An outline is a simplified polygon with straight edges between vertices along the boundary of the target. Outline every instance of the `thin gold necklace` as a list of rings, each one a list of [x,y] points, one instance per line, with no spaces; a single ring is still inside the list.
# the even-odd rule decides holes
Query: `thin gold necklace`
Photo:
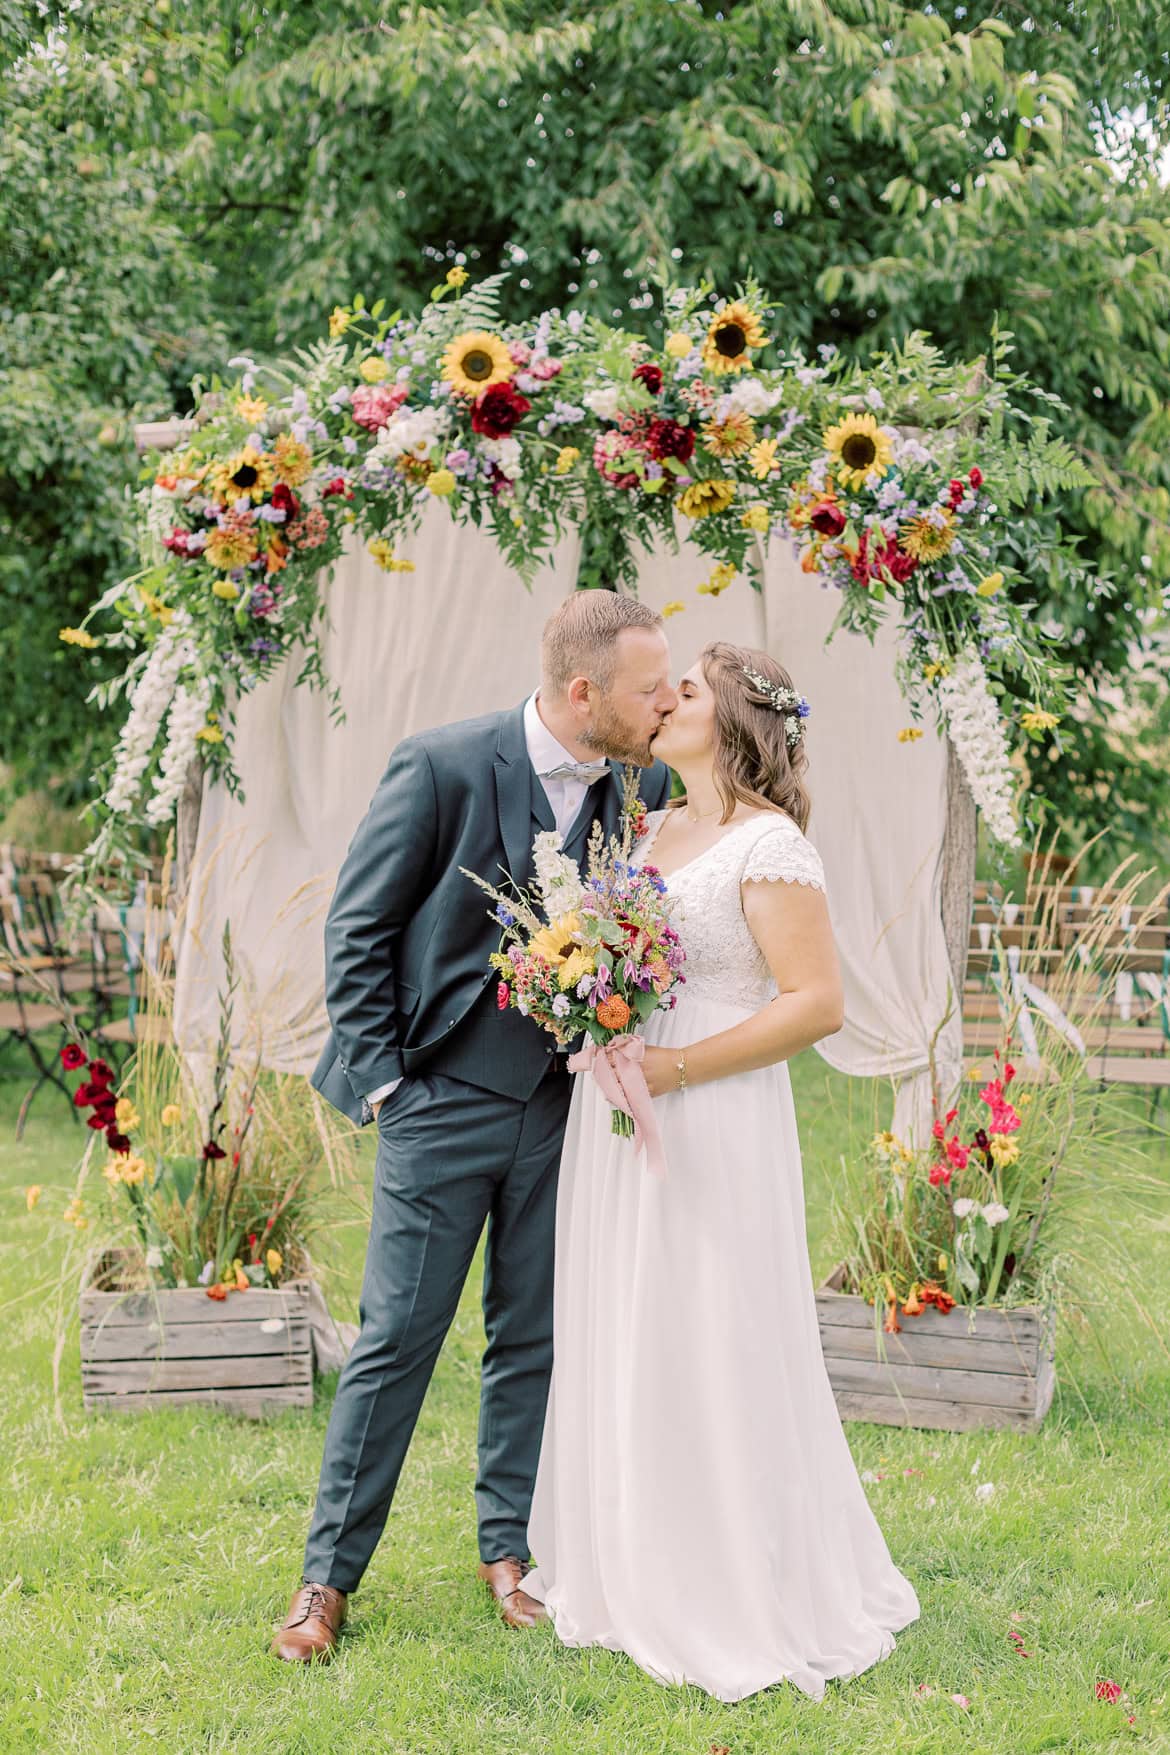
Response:
[[[720,813],[723,808],[722,802],[712,810],[707,812],[693,813],[687,806],[686,811],[686,815],[691,822],[699,822]]]

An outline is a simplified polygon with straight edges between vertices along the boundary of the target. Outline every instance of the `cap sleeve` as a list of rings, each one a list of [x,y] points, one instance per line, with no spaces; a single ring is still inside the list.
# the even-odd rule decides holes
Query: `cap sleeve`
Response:
[[[755,837],[747,854],[740,881],[780,881],[799,884],[824,891],[826,887],[823,865],[818,852],[791,819],[783,818]]]

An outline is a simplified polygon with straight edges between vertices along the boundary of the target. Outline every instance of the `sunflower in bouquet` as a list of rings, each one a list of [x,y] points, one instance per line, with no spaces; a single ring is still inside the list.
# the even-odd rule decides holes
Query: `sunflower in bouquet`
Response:
[[[664,881],[653,866],[636,866],[629,857],[644,812],[637,792],[637,770],[627,772],[621,831],[607,839],[599,823],[591,836],[585,876],[564,852],[557,832],[540,833],[534,843],[535,892],[517,887],[499,890],[474,873],[464,871],[494,902],[493,917],[503,929],[503,946],[489,959],[498,976],[497,1001],[500,1010],[515,1009],[552,1035],[563,1049],[585,1037],[616,1068],[615,1056],[635,1041],[637,1030],[655,1011],[675,1007],[686,953],[670,919],[671,907]],[[613,1132],[630,1138],[638,1133],[630,1112],[614,1107]],[[640,1076],[636,1051],[617,1072],[616,1085],[625,1094],[628,1083]]]

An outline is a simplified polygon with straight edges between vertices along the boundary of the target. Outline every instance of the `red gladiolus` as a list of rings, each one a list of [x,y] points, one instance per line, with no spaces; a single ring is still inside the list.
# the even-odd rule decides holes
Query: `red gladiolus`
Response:
[[[846,527],[847,518],[838,505],[830,501],[819,503],[809,515],[809,523],[820,534],[831,538],[840,535]]]
[[[86,1124],[88,1127],[96,1131],[105,1129],[108,1124],[101,1115],[94,1113],[87,1117]]]
[[[949,1125],[955,1120],[958,1114],[958,1108],[952,1108],[947,1113],[945,1117],[946,1124]]]
[[[531,409],[531,402],[508,383],[491,386],[477,397],[472,410],[472,427],[475,432],[492,439],[506,437]]]
[[[952,1177],[952,1169],[949,1163],[941,1161],[931,1166],[928,1176],[931,1186],[949,1185]]]
[[[217,1161],[225,1159],[226,1155],[225,1151],[214,1142],[208,1142],[203,1149],[202,1156],[205,1161]]]
[[[1007,1085],[1016,1075],[1016,1068],[1011,1062],[1005,1063],[1003,1084]]]
[[[969,1151],[959,1141],[956,1137],[947,1142],[946,1149],[947,1156],[951,1163],[960,1170],[966,1168],[969,1157]]]
[[[1103,1680],[1097,1682],[1095,1690],[1096,1698],[1115,1704],[1122,1696],[1123,1690],[1119,1684],[1111,1680]]]
[[[65,1070],[74,1070],[86,1064],[86,1056],[82,1048],[77,1043],[71,1043],[64,1046],[60,1051],[61,1064]]]
[[[95,1087],[87,1081],[77,1087],[73,1095],[74,1106],[81,1108],[88,1107],[95,1099],[100,1087]]]
[[[969,472],[968,479],[971,486],[976,491],[982,486],[984,478],[982,471],[977,466],[973,466]]]
[[[936,1120],[932,1126],[932,1133],[934,1138],[941,1141],[945,1136],[945,1129],[944,1124],[940,1121]]]
[[[114,1072],[107,1062],[99,1058],[89,1062],[89,1069],[91,1081],[96,1085],[107,1086],[113,1083]]]
[[[663,373],[661,367],[655,363],[647,362],[636,367],[633,375],[635,379],[643,383],[648,391],[653,395],[657,396],[661,391],[663,380]]]
[[[651,421],[646,438],[646,447],[652,457],[659,461],[672,457],[683,463],[689,462],[695,448],[695,434],[692,429],[670,419],[658,418]]]
[[[119,1132],[116,1126],[108,1126],[106,1133],[107,1145],[112,1152],[121,1155],[129,1155],[131,1144],[129,1137]]]

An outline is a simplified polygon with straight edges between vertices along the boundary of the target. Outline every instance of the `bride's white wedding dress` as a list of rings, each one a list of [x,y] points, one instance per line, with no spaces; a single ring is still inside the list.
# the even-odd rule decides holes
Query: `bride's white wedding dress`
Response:
[[[819,1699],[829,1679],[857,1675],[893,1651],[895,1634],[920,1613],[915,1591],[893,1564],[848,1450],[823,1361],[806,1240],[801,1160],[788,1068],[779,1064],[663,1097],[655,1105],[668,1165],[665,1181],[650,1175],[629,1140],[613,1136],[610,1109],[592,1078],[578,1077],[566,1132],[557,1209],[554,1372],[528,1536],[536,1563],[523,1588],[545,1603],[562,1642],[624,1651],[658,1681],[693,1683],[730,1702],[785,1679]],[[735,825],[711,848],[667,879],[687,954],[686,983],[675,1011],[655,1013],[644,1032],[648,1043],[682,1047],[741,1022],[777,992],[743,915],[740,884],[753,878],[825,888],[820,858],[790,817],[767,813]],[[666,812],[655,812],[634,855],[646,864]]]

